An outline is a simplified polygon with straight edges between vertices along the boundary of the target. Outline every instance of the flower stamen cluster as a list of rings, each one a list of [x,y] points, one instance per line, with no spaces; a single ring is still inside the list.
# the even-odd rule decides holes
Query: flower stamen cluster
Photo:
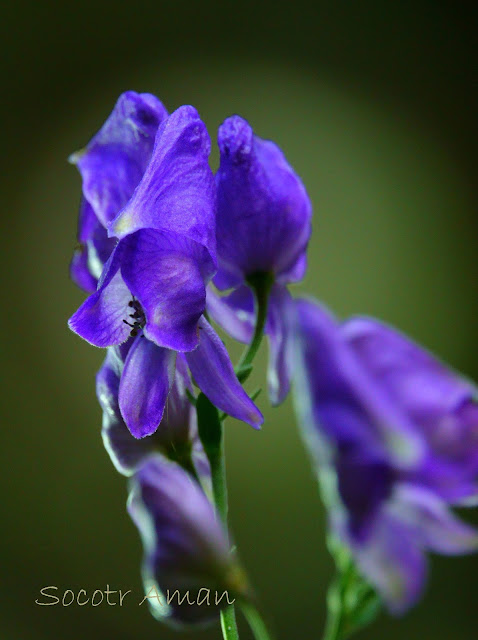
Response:
[[[133,324],[127,320],[123,318],[123,322],[132,328],[130,332],[130,337],[136,337],[138,334],[144,327],[146,323],[146,318],[143,310],[138,300],[134,298],[128,303],[128,307],[132,307],[133,311],[128,317],[133,320]]]

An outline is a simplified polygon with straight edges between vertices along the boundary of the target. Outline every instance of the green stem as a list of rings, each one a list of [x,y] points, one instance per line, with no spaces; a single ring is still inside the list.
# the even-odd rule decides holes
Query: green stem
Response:
[[[226,476],[224,433],[221,418],[217,409],[202,392],[196,402],[199,434],[210,464],[213,495],[217,512],[224,526],[227,532],[228,508],[228,498]],[[253,338],[236,369],[236,374],[241,382],[247,378],[252,369],[252,362],[261,344],[267,315],[268,299],[273,280],[271,274],[259,273],[247,279],[255,294],[256,300],[256,324]],[[220,612],[221,627],[224,640],[239,640],[239,635],[236,620],[234,605],[229,605]],[[269,640],[270,636],[257,610],[251,605],[243,602],[242,609],[254,633],[256,640]]]
[[[339,582],[341,582],[336,578],[329,590],[327,598],[327,617],[323,640],[341,640],[342,636],[343,616],[343,608],[342,595]]]
[[[247,281],[254,293],[256,305],[256,322],[254,334],[252,340],[240,360],[236,368],[236,372],[239,379],[242,383],[247,378],[251,370],[251,365],[258,351],[262,341],[267,316],[269,295],[273,282],[273,278],[272,274],[259,272],[250,276]]]
[[[239,636],[236,619],[234,605],[228,605],[225,609],[221,610],[220,616],[221,626],[222,631],[224,640],[239,640]]]
[[[254,605],[249,602],[241,602],[241,609],[253,633],[255,640],[272,640],[272,636],[270,635],[264,622],[260,614]]]
[[[214,499],[217,511],[227,533],[228,529],[227,525],[228,517],[228,497],[226,475],[224,440],[224,434],[221,423],[219,422],[221,434],[218,448],[214,452],[209,458],[211,469],[211,476]],[[234,605],[229,605],[220,612],[221,627],[224,640],[239,640],[239,634],[237,625]]]
[[[220,424],[221,434],[217,449],[209,459],[211,466],[211,477],[214,499],[217,511],[226,531],[227,531],[228,511],[228,498],[226,474],[224,439],[224,432]]]
[[[212,486],[214,501],[218,515],[224,525],[224,529],[227,533],[228,500],[224,448],[224,433],[218,410],[202,392],[197,399],[198,431],[210,464]],[[224,640],[238,640],[239,636],[236,622],[234,605],[229,605],[220,612],[221,626]]]
[[[344,640],[352,635],[358,630],[370,624],[378,615],[380,608],[380,601],[374,590],[359,574],[349,554],[335,542],[332,538],[328,544],[336,562],[337,572],[327,594],[327,620],[323,640]]]
[[[333,538],[329,538],[328,545],[336,564],[336,575],[328,590],[327,597],[327,617],[323,640],[341,640],[346,637],[345,633],[348,620],[348,612],[345,603],[346,595],[353,582],[354,568],[350,556]]]

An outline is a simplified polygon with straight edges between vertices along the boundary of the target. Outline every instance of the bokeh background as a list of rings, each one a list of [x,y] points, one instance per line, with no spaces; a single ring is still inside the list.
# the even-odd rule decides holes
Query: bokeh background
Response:
[[[296,2],[139,2],[6,0],[0,25],[2,80],[2,228],[0,262],[2,270],[2,445],[0,453],[3,473],[0,584],[0,637],[4,640],[220,638],[217,629],[179,635],[155,623],[144,606],[139,608],[141,550],[137,534],[125,513],[126,483],[113,469],[100,441],[100,413],[94,395],[94,375],[103,355],[70,333],[65,322],[84,297],[68,280],[67,268],[73,247],[81,180],[65,158],[84,144],[109,113],[119,93],[127,89],[155,92],[171,110],[186,102],[196,105],[213,135],[223,119],[236,111],[250,120],[259,135],[277,140],[306,184],[315,207],[309,273],[297,291],[309,291],[342,315],[368,312],[396,324],[470,376],[478,379],[476,166],[476,20],[463,3],[418,0],[397,3],[324,1]],[[296,430],[290,402],[272,411],[261,398],[267,422],[260,434],[240,423],[228,423],[227,439],[232,531],[279,638],[319,638],[324,619],[324,595],[333,570],[324,545],[324,520],[313,477]],[[430,586],[420,606],[399,621],[384,615],[361,638],[470,640],[477,637],[478,557],[456,559],[432,558]],[[41,587],[104,589],[134,590],[123,607],[40,607],[34,604]],[[262,352],[255,381],[263,380],[265,356]]]

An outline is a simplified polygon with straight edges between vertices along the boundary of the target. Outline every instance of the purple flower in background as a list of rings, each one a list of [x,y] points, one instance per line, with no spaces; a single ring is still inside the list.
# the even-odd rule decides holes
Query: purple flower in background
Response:
[[[133,474],[149,454],[160,451],[167,457],[175,460],[187,468],[191,467],[206,486],[210,487],[210,466],[197,433],[197,417],[196,412],[187,395],[187,390],[193,396],[193,390],[187,365],[184,358],[181,354],[177,356],[174,380],[168,396],[164,413],[157,430],[153,435],[140,439],[134,438],[124,422],[119,406],[119,395],[120,381],[124,366],[124,360],[132,342],[128,342],[121,346],[108,348],[105,360],[96,377],[96,386],[97,396],[103,412],[102,436],[105,447],[114,465],[119,472],[128,476]]]
[[[153,614],[159,619],[178,624],[204,623],[216,619],[219,610],[237,597],[247,595],[245,580],[234,556],[230,552],[227,537],[210,502],[201,488],[180,466],[157,454],[146,459],[131,480],[128,510],[142,537],[144,549],[143,576],[145,592]]]
[[[274,282],[269,302],[269,311],[265,330],[269,338],[270,356],[268,375],[271,402],[279,404],[288,392],[291,368],[288,353],[290,330],[286,320],[290,316],[288,309],[292,301],[285,285],[302,279],[306,269],[306,250],[311,231],[311,204],[303,185],[286,160],[282,152],[273,142],[259,139],[245,120],[233,115],[220,126],[218,134],[220,165],[216,175],[217,193],[217,234],[218,270],[213,282],[219,290],[234,289],[228,296],[220,297],[212,290],[208,291],[208,308],[214,320],[236,339],[247,343],[251,340],[255,323],[253,293],[247,285],[249,279],[256,274],[268,274]]]
[[[82,177],[83,195],[80,210],[78,229],[78,247],[74,254],[70,269],[71,278],[80,287],[90,293],[95,292],[104,264],[108,259],[116,243],[115,238],[108,238],[107,227],[129,200],[140,181],[150,160],[158,127],[167,116],[167,111],[159,100],[151,94],[138,94],[129,90],[120,96],[112,112],[102,127],[84,149],[72,155],[69,160],[77,166]]]
[[[354,318],[340,324],[319,305],[303,300],[297,302],[297,374],[295,379],[296,403],[305,439],[314,459],[329,510],[332,531],[350,548],[361,571],[380,594],[392,612],[401,613],[414,604],[421,594],[426,578],[426,550],[449,555],[478,550],[478,532],[456,518],[448,507],[475,503],[478,496],[478,408],[476,387],[447,368],[430,354],[388,326],[370,318]]]

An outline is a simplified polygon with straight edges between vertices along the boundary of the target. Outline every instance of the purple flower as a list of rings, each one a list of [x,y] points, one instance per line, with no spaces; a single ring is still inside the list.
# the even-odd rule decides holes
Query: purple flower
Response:
[[[198,322],[205,308],[205,285],[215,271],[215,191],[213,178],[208,162],[210,147],[208,134],[195,108],[185,106],[178,109],[162,123],[158,130],[152,155],[143,175],[133,194],[109,226],[109,234],[121,238],[105,266],[96,292],[90,296],[70,320],[70,327],[89,342],[100,347],[112,346],[124,342],[130,334],[143,330],[145,336],[159,345],[180,351],[189,351],[198,345]],[[106,199],[109,215],[112,211],[111,199]],[[127,319],[133,310],[133,323]]]
[[[227,537],[211,504],[200,486],[179,466],[157,454],[148,458],[138,470],[131,480],[128,510],[142,537],[144,549],[143,576],[145,592],[154,615],[159,619],[178,624],[204,623],[216,618],[219,610],[237,597],[247,595],[245,580],[234,556],[230,551]]]
[[[94,346],[105,347],[120,344],[141,331],[157,345],[178,351],[190,351],[198,345],[199,339],[198,322],[205,309],[205,284],[209,260],[206,250],[197,243],[184,237],[147,228],[129,235],[119,242],[105,266],[96,292],[87,299],[70,320],[70,328]]]
[[[216,175],[218,206],[217,231],[219,269],[214,282],[221,290],[236,287],[245,281],[249,275],[259,272],[273,273],[276,280],[282,284],[297,281],[304,276],[306,264],[305,252],[310,234],[311,206],[304,187],[286,160],[282,152],[274,143],[255,136],[251,127],[246,121],[238,116],[231,116],[220,126],[218,134],[218,142],[220,153],[220,166]]]
[[[204,318],[206,284],[215,271],[215,184],[208,162],[210,143],[206,129],[194,107],[184,106],[165,119],[158,129],[152,154],[140,181],[130,198],[109,225],[109,234],[120,238],[104,268],[96,290],[70,319],[70,328],[98,348],[120,345],[133,337],[125,359],[118,394],[120,412],[131,433],[138,438],[153,434],[161,421],[169,392],[173,384],[177,352],[187,352],[186,359],[197,384],[220,409],[255,426],[262,424],[262,416],[239,384],[224,346]],[[127,190],[106,190],[109,196],[97,199],[102,205],[103,221],[113,216],[121,199],[116,195]],[[102,180],[113,182],[114,172],[93,179],[96,175],[92,169],[91,182],[100,193]],[[125,175],[129,186],[133,183],[131,175],[139,176],[131,169],[119,174],[118,181]]]
[[[478,532],[456,518],[449,506],[475,503],[478,496],[478,408],[476,387],[447,368],[430,354],[388,326],[370,318],[354,318],[340,324],[323,308],[310,301],[297,301],[297,375],[295,381],[296,403],[305,439],[314,459],[329,512],[332,530],[351,550],[361,571],[380,594],[392,612],[401,613],[416,602],[424,586],[426,574],[426,551],[459,555],[478,549]]]
[[[130,91],[120,96],[112,112],[102,127],[84,149],[72,155],[69,160],[77,166],[82,176],[83,188],[83,196],[80,208],[78,231],[78,245],[71,264],[70,273],[74,282],[89,293],[94,292],[104,265],[116,244],[116,240],[107,236],[107,226],[126,204],[139,183],[150,160],[158,126],[168,115],[161,102],[150,94],[140,94]]]
[[[236,376],[226,348],[209,323],[202,317],[198,322],[199,346],[192,351],[184,354],[158,346],[140,333],[119,347],[110,349],[98,379],[98,393],[104,409],[102,393],[114,398],[116,419],[124,422],[134,438],[143,438],[156,432],[169,406],[169,398],[172,393],[171,401],[179,400],[177,393],[178,376],[184,378],[184,369],[187,364],[197,385],[220,410],[257,428],[263,423],[262,414],[243,389]],[[185,387],[181,399],[179,421],[183,420],[186,400]],[[106,387],[104,381],[105,375],[107,380]],[[140,445],[138,451],[144,450]]]
[[[70,276],[76,285],[88,293],[92,293],[96,290],[104,265],[110,256],[116,244],[116,239],[108,238],[106,230],[99,221],[87,199],[81,198],[77,238],[78,242],[70,266]]]
[[[116,469],[122,474],[130,476],[137,470],[147,456],[155,452],[160,452],[167,457],[175,460],[187,468],[192,467],[205,485],[210,487],[210,469],[208,460],[198,436],[196,411],[186,393],[194,394],[187,365],[183,355],[177,356],[174,380],[166,402],[165,410],[156,432],[150,436],[140,439],[134,438],[125,423],[119,407],[119,392],[121,377],[124,367],[124,360],[131,345],[131,341],[119,347],[108,348],[105,360],[96,377],[97,396],[103,412],[102,436],[105,447]]]
[[[265,331],[269,337],[270,359],[268,376],[271,401],[275,404],[281,403],[289,390],[290,364],[287,347],[291,329],[286,323],[291,299],[285,286],[302,278],[306,269],[306,250],[311,230],[311,204],[303,185],[286,160],[282,152],[274,143],[255,136],[249,124],[238,116],[232,116],[225,121],[219,129],[220,166],[216,175],[218,211],[217,218],[217,231],[218,271],[213,282],[219,290],[234,289],[230,295],[220,298],[211,290],[208,294],[208,307],[212,317],[233,337],[244,342],[250,342],[255,320],[253,296],[247,284],[249,279],[256,274],[268,274],[275,281],[269,303],[269,312]]]

